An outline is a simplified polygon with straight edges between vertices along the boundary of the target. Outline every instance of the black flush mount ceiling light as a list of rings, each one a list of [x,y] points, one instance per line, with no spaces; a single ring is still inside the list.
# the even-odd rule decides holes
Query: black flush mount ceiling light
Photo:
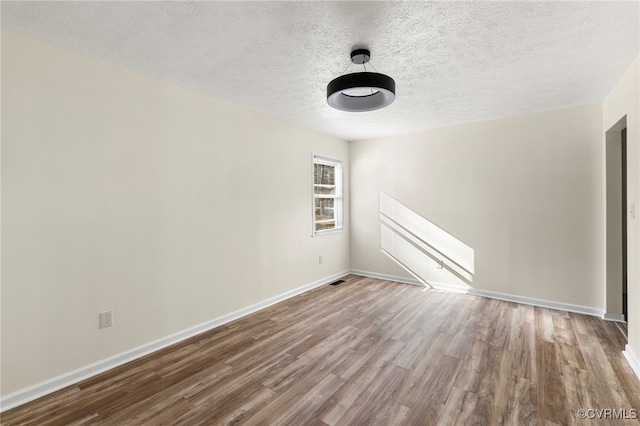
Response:
[[[351,52],[351,63],[363,66],[366,71],[341,75],[330,82],[327,87],[327,101],[330,106],[338,110],[356,112],[360,112],[376,110],[387,106],[393,102],[395,98],[395,81],[389,76],[375,72],[367,72],[365,64],[370,61],[370,51],[366,49],[358,49]]]

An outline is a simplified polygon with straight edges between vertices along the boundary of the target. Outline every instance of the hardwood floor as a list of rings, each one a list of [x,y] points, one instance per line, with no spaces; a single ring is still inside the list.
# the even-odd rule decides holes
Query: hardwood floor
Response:
[[[621,354],[626,340],[619,325],[593,317],[350,275],[341,285],[321,287],[2,414],[2,425],[207,425],[230,424],[263,425],[492,425],[639,424],[638,420],[614,418],[640,416],[640,383]],[[579,419],[578,409],[611,409],[615,412],[600,412],[601,419]]]

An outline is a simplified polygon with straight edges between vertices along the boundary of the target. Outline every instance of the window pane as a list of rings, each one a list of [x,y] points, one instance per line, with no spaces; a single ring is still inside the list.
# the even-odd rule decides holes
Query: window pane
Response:
[[[329,229],[333,229],[337,226],[335,226],[335,221],[331,222],[316,223],[316,231],[324,230]]]
[[[335,185],[327,185],[318,184],[314,185],[314,190],[315,194],[320,195],[335,195],[336,193],[336,189]]]
[[[335,200],[331,198],[315,198],[315,212],[316,230],[331,229],[336,227],[335,212]]]
[[[314,171],[314,180],[315,184],[326,185],[335,185],[335,166],[320,164],[316,163]]]

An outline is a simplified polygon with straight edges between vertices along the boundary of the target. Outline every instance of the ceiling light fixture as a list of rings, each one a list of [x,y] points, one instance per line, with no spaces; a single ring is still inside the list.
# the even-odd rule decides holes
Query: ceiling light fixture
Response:
[[[395,81],[389,76],[375,72],[367,72],[365,64],[370,61],[370,51],[366,49],[357,49],[351,52],[351,63],[359,65],[363,65],[365,71],[356,73],[344,74],[332,80],[327,87],[327,101],[330,106],[338,110],[354,112],[360,112],[376,110],[387,106],[393,102],[395,98]]]

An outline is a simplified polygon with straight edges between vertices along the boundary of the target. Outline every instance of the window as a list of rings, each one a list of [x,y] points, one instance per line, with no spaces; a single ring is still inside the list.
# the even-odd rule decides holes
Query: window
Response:
[[[331,159],[314,155],[313,159],[314,173],[313,193],[314,197],[314,235],[342,229],[343,200],[342,197],[342,161]]]

